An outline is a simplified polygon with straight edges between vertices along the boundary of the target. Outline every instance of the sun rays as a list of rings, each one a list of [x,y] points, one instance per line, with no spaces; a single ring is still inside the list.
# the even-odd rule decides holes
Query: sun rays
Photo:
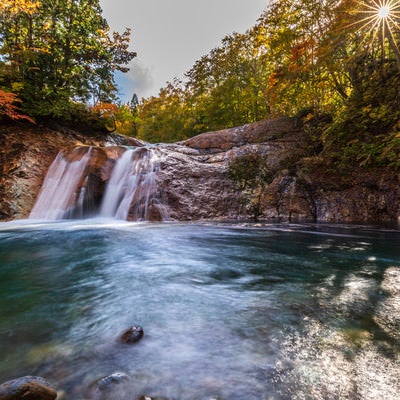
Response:
[[[388,38],[389,42],[395,42],[395,32],[400,29],[400,0],[373,0],[368,2],[356,0],[356,3],[361,7],[355,12],[362,17],[346,27],[355,27],[359,30],[362,30],[366,29],[372,36],[372,42],[380,34],[381,39]]]
[[[368,49],[372,50],[374,41],[379,40],[381,47],[381,56],[383,61],[385,58],[386,49],[388,43],[396,58],[397,65],[400,72],[400,51],[398,45],[398,40],[400,29],[400,0],[377,0],[363,1],[355,0],[355,4],[359,6],[351,13],[355,19],[343,28],[353,28],[360,32],[365,32],[365,39],[364,43],[367,43]]]
[[[373,26],[388,23],[394,26],[398,26],[400,21],[400,0],[378,0],[380,1],[373,0],[368,2],[360,1],[355,2],[361,6],[361,10],[357,12],[366,16],[358,22],[363,22],[367,25],[370,24]]]

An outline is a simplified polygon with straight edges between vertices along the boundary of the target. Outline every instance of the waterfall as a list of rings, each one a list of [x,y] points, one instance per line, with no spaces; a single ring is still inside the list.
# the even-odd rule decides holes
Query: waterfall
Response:
[[[143,147],[125,150],[123,154],[117,159],[111,173],[109,168],[115,156],[108,157],[105,150],[101,148],[80,146],[67,153],[60,152],[50,167],[35,205],[30,214],[29,219],[48,219],[52,220],[76,218],[82,218],[99,213],[101,217],[138,221],[160,221],[168,219],[167,207],[162,203],[162,196],[157,185],[156,176],[160,168],[160,161],[157,149]],[[104,192],[104,186],[105,180],[107,184]]]
[[[44,219],[55,220],[67,218],[71,218],[75,213],[82,215],[83,211],[76,209],[83,205],[84,187],[81,182],[86,179],[86,172],[91,153],[92,148],[76,147],[68,157],[61,151],[51,165],[49,169],[35,204],[29,216],[30,219]]]
[[[110,217],[118,219],[139,221],[148,220],[163,220],[168,219],[168,214],[167,207],[163,204],[161,195],[156,182],[156,174],[159,169],[159,158],[155,149],[141,147],[139,148],[127,150],[117,161],[109,181],[107,185],[100,212],[100,216],[105,217]]]

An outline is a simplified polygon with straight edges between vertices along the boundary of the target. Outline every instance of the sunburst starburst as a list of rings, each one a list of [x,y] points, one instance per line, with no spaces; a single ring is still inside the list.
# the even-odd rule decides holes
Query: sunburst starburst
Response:
[[[389,6],[388,5],[384,5],[379,8],[377,12],[379,18],[383,18],[382,19],[386,18],[390,16],[391,10]]]
[[[400,0],[373,0],[369,2],[362,2],[355,0],[362,8],[356,12],[364,16],[351,25],[361,25],[361,28],[367,28],[371,31],[378,29],[383,29],[388,28],[393,35],[393,30],[399,29],[400,23]]]
[[[354,27],[360,30],[367,30],[371,39],[370,46],[377,37],[380,37],[382,44],[382,52],[384,55],[384,41],[387,40],[395,55],[399,69],[400,71],[400,51],[396,40],[396,36],[400,30],[400,0],[378,0],[362,1],[354,0],[361,8],[355,12],[361,16],[356,21],[346,27]]]

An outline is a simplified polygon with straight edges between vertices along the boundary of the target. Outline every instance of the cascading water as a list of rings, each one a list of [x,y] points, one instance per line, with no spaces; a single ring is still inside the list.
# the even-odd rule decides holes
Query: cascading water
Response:
[[[35,205],[30,214],[30,219],[47,219],[52,220],[76,218],[81,218],[98,213],[103,217],[137,221],[159,221],[168,219],[167,207],[162,203],[162,196],[157,185],[156,178],[160,163],[158,150],[154,148],[147,148],[143,147],[125,150],[123,154],[117,160],[111,173],[105,173],[109,161],[103,148],[78,146],[69,153],[60,152],[49,169]],[[103,194],[103,184],[108,178],[108,183]]]
[[[73,156],[72,161],[67,158],[63,152],[60,152],[50,167],[41,189],[37,200],[29,216],[30,219],[45,219],[54,220],[70,218],[76,213],[82,216],[82,210],[77,210],[82,203],[84,186],[80,183],[86,178],[86,172],[91,154],[92,148],[76,147],[71,154]],[[85,152],[82,156],[83,151]]]
[[[148,220],[163,220],[168,219],[168,214],[166,206],[162,203],[161,198],[156,181],[156,174],[159,169],[159,159],[155,149],[141,147],[127,150],[117,161],[107,186],[103,200],[100,213],[101,217],[110,217],[118,219],[139,221]]]

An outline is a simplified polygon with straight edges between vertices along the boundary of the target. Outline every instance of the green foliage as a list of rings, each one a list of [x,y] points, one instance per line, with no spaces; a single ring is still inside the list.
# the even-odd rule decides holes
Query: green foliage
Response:
[[[229,171],[228,171],[230,178],[236,182],[241,190],[252,189],[258,186],[263,186],[272,182],[274,173],[268,165],[267,159],[266,155],[262,155],[257,152],[246,154],[236,157],[230,161],[229,166]]]
[[[235,33],[224,38],[220,46],[201,58],[187,73],[184,82],[176,81],[161,91],[159,97],[145,100],[139,110],[139,132],[143,132],[143,137],[162,140],[174,137],[182,138],[202,132],[236,126],[281,115],[293,115],[305,107],[332,112],[337,108],[347,89],[348,79],[341,74],[342,64],[332,62],[332,51],[325,49],[331,41],[330,36],[330,28],[334,22],[335,15],[331,8],[337,7],[337,1],[329,0],[316,4],[310,1],[298,0],[290,2],[285,0],[276,0],[271,2],[256,25],[243,34]],[[174,114],[174,121],[168,120],[170,114]],[[172,133],[170,127],[171,123],[175,126]]]
[[[398,134],[397,130],[400,122],[400,101],[398,89],[400,84],[400,73],[394,65],[387,65],[384,70],[374,68],[375,63],[373,59],[365,60],[361,63],[355,63],[353,75],[357,77],[357,85],[341,113],[337,115],[334,121],[325,131],[323,135],[324,151],[325,156],[345,168],[355,164],[363,166],[386,165],[397,165],[394,154],[395,150],[398,149]]]
[[[327,0],[316,2],[309,0],[272,0],[255,26],[243,34],[235,33],[224,38],[220,46],[198,60],[186,75],[184,81],[175,81],[160,91],[160,95],[143,101],[138,107],[138,133],[144,139],[151,141],[175,141],[203,132],[232,127],[259,120],[285,115],[315,122],[304,125],[311,140],[311,155],[319,153],[334,165],[349,169],[353,165],[385,165],[398,166],[399,126],[400,115],[399,92],[400,55],[398,48],[400,41],[400,26],[391,20],[374,22],[366,12],[377,6],[377,2],[350,0]],[[390,30],[381,28],[383,23],[390,24]]]
[[[394,128],[390,135],[383,138],[378,160],[397,170],[400,170],[400,122]]]
[[[187,106],[183,101],[183,93],[177,80],[174,84],[170,83],[160,91],[159,97],[153,97],[141,104],[137,108],[137,136],[142,139],[151,142],[174,142],[192,136],[191,133],[194,127],[193,124],[194,122],[191,116],[190,111]]]
[[[130,33],[129,29],[122,33],[110,33],[108,23],[101,15],[99,0],[42,0],[33,11],[29,12],[22,8],[17,10],[5,9],[0,16],[0,51],[2,56],[0,63],[0,87],[12,89],[18,87],[17,93],[23,102],[22,107],[27,114],[39,118],[51,118],[70,120],[77,108],[75,103],[95,103],[109,101],[115,98],[116,88],[113,75],[116,70],[127,72],[125,65],[136,55],[129,48]]]
[[[238,155],[230,161],[228,172],[229,177],[236,182],[239,190],[248,194],[245,198],[243,205],[253,218],[255,221],[259,217],[261,209],[261,202],[266,186],[271,183],[274,177],[275,173],[268,164],[267,156],[263,155],[258,152],[253,152],[248,154]]]

